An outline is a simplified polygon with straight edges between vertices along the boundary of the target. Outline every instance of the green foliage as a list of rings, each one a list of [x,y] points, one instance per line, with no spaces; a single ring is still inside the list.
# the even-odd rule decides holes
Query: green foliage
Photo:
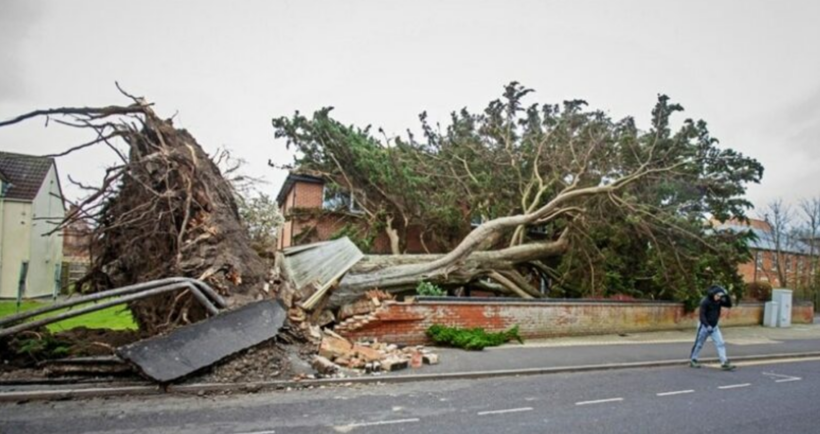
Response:
[[[257,195],[249,197],[238,195],[237,200],[238,210],[243,224],[247,230],[253,247],[256,251],[264,256],[264,252],[274,251],[276,247],[278,232],[279,228],[284,224],[284,219],[280,212],[276,200],[262,192]]]
[[[441,250],[450,250],[470,232],[472,220],[488,220],[522,213],[546,204],[560,192],[574,185],[579,188],[606,185],[641,169],[654,171],[613,194],[567,200],[562,206],[580,209],[575,215],[564,215],[542,225],[538,237],[527,232],[521,243],[557,238],[563,229],[570,226],[570,249],[566,255],[542,259],[553,281],[551,293],[569,297],[603,297],[621,293],[639,298],[680,301],[695,306],[705,288],[716,281],[741,293],[744,286],[736,265],[751,258],[746,243],[751,234],[711,230],[705,223],[709,220],[745,219],[751,204],[745,197],[747,185],[762,180],[762,164],[731,149],[719,147],[705,121],[686,119],[673,128],[672,119],[684,109],[661,94],[651,113],[649,129],[640,129],[633,118],[613,119],[603,111],[588,109],[586,101],[572,100],[557,104],[524,104],[534,91],[514,82],[506,86],[502,96],[477,113],[465,108],[452,113],[446,126],[430,121],[426,112],[419,116],[422,134],[403,137],[375,137],[368,128],[346,126],[331,117],[331,108],[321,109],[309,117],[300,114],[274,119],[275,133],[298,151],[293,165],[326,174],[330,179],[343,180],[365,208],[384,223],[390,221],[406,246],[407,226],[422,227]],[[513,241],[511,233],[488,248],[508,247]]]
[[[428,328],[426,333],[436,344],[450,346],[470,350],[479,351],[486,347],[493,346],[498,346],[513,340],[523,343],[523,339],[519,336],[519,327],[516,325],[506,332],[488,333],[482,328],[477,328],[465,329],[445,326],[436,324]]]
[[[36,337],[18,340],[16,343],[14,350],[16,354],[26,356],[32,360],[37,361],[48,359],[55,359],[67,357],[70,352],[70,345],[47,333]]]
[[[68,319],[48,325],[47,329],[52,332],[57,332],[69,330],[78,327],[85,327],[91,329],[134,330],[138,328],[134,321],[130,310],[124,306],[114,306],[109,308]],[[12,301],[0,301],[0,318],[12,315],[17,313],[16,302]],[[36,309],[45,306],[47,303],[31,301],[24,301],[21,307],[21,311]],[[55,315],[69,311],[71,309],[79,309],[87,305],[80,305],[72,308],[63,309],[33,318],[32,320]]]
[[[447,292],[438,286],[430,282],[423,281],[418,284],[416,289],[416,293],[420,296],[441,297],[446,296]]]
[[[337,239],[347,237],[363,252],[368,253],[372,251],[377,234],[377,232],[368,230],[368,228],[357,224],[348,223],[331,235],[330,239]]]
[[[773,288],[771,283],[763,281],[756,281],[747,285],[746,292],[749,297],[754,300],[763,302],[770,301]]]

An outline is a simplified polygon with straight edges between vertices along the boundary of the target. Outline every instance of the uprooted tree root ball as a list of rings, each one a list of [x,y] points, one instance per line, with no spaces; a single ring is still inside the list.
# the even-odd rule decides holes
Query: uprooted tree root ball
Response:
[[[62,108],[35,111],[1,123],[0,127],[43,116],[60,124],[91,131],[95,139],[52,156],[61,156],[94,145],[106,145],[119,157],[119,163],[107,169],[105,177],[99,187],[82,186],[90,194],[78,203],[55,230],[79,220],[86,220],[94,228],[89,247],[91,260],[89,273],[76,284],[85,292],[93,292],[171,276],[183,276],[204,280],[235,304],[240,304],[257,296],[265,284],[268,273],[265,263],[253,249],[248,235],[241,223],[232,186],[189,132],[175,128],[171,119],[162,120],[144,100],[122,92],[134,101],[131,105],[94,108]],[[130,307],[141,330],[149,334],[157,334],[204,318],[207,314],[188,291],[170,293],[131,303]]]

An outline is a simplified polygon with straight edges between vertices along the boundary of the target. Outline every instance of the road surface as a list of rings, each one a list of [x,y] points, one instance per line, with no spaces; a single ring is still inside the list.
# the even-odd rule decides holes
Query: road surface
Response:
[[[630,433],[759,433],[786,432],[791,434],[820,432],[820,359],[749,363],[735,372],[725,372],[712,368],[694,369],[680,367],[535,376],[318,389],[249,395],[190,397],[144,397],[0,405],[0,434],[86,433],[129,434],[143,433],[206,434],[366,433]]]

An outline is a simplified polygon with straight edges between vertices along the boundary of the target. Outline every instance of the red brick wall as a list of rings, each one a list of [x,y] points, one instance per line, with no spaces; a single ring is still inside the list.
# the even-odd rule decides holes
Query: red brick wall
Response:
[[[295,190],[293,187],[288,193],[283,203],[280,208],[280,212],[286,220],[281,229],[280,230],[278,241],[278,248],[281,249],[292,246],[293,224],[288,215],[289,212],[293,207],[295,196]]]
[[[681,304],[669,303],[577,303],[567,302],[545,303],[508,302],[484,303],[443,301],[439,302],[422,302],[409,304],[389,302],[368,318],[363,318],[340,325],[336,330],[344,336],[353,339],[377,338],[384,341],[408,344],[419,344],[428,343],[425,331],[430,325],[439,324],[468,328],[481,327],[489,331],[502,331],[518,324],[522,338],[544,338],[562,336],[640,332],[694,328],[697,322],[697,313],[685,314]],[[758,325],[762,323],[763,303],[750,303],[723,310],[721,326]],[[814,314],[813,308],[810,304],[794,304],[793,323],[812,323]]]
[[[294,238],[304,230],[312,225],[311,223],[293,221],[290,216],[291,211],[295,208],[321,208],[323,203],[323,184],[300,182],[295,182],[288,193],[280,210],[286,221],[281,230],[278,244],[280,249],[289,247],[293,244]]]
[[[292,191],[295,195],[294,201],[292,205],[295,208],[322,208],[324,189],[323,184],[299,182],[295,182]]]

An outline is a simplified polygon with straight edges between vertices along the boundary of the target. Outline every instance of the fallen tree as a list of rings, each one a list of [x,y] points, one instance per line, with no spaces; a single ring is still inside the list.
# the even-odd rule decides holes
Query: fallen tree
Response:
[[[423,280],[447,286],[474,285],[503,292],[536,297],[544,295],[533,287],[534,275],[552,283],[552,290],[562,296],[598,296],[623,292],[641,297],[696,302],[701,288],[715,279],[737,287],[743,286],[735,265],[749,257],[743,235],[709,231],[707,220],[743,219],[750,204],[743,196],[747,184],[761,180],[763,168],[757,161],[729,149],[720,149],[703,121],[685,120],[676,132],[670,127],[670,117],[683,108],[661,95],[652,113],[652,126],[647,132],[639,129],[631,117],[616,121],[601,111],[587,111],[583,101],[568,101],[561,105],[523,105],[523,99],[532,91],[514,82],[506,87],[503,98],[491,102],[482,113],[454,112],[446,129],[428,123],[426,114],[421,115],[423,137],[375,137],[369,128],[348,127],[330,117],[331,108],[317,111],[311,118],[298,114],[272,120],[277,135],[298,151],[294,163],[284,168],[302,170],[323,177],[331,188],[349,192],[364,212],[355,216],[366,231],[382,231],[389,238],[393,255],[368,258],[342,280],[331,301],[332,307],[347,303],[372,287],[392,292],[407,292]],[[410,236],[419,236],[418,243],[441,253],[437,255],[405,255]],[[422,228],[417,235],[410,227]]]
[[[85,220],[93,226],[89,250],[91,263],[88,274],[75,284],[84,292],[93,292],[171,276],[189,277],[206,281],[233,304],[240,304],[255,297],[263,289],[268,273],[268,268],[253,249],[246,229],[242,226],[232,186],[209,156],[187,130],[175,128],[171,119],[161,119],[146,101],[121,92],[132,100],[130,105],[99,107],[65,107],[31,112],[0,123],[4,127],[39,117],[69,127],[87,130],[95,137],[91,140],[50,157],[60,157],[95,145],[106,146],[119,157],[119,164],[107,169],[99,186],[78,185],[88,192],[56,226],[55,232],[78,220]],[[190,290],[179,294],[169,293],[131,303],[130,308],[141,329],[153,334],[203,318],[207,312],[194,300]]]

